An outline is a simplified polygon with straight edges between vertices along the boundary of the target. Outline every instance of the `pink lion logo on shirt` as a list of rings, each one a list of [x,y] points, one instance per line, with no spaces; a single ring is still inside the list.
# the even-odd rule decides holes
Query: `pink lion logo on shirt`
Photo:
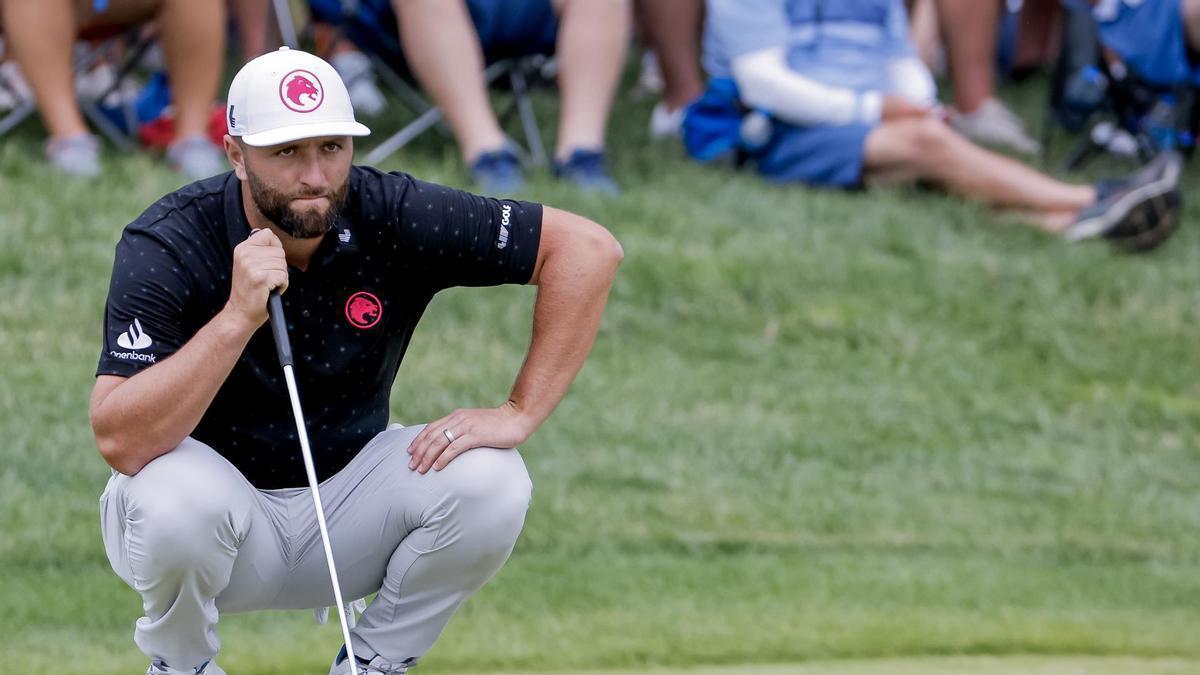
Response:
[[[352,294],[347,301],[345,308],[345,314],[348,321],[354,326],[361,329],[371,328],[379,322],[382,314],[382,305],[373,294],[363,291]]]

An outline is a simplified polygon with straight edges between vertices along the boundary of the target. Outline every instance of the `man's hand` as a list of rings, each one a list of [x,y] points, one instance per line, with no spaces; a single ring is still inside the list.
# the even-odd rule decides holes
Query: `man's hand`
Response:
[[[882,112],[882,119],[886,121],[929,116],[932,112],[931,108],[914,104],[902,97],[895,95],[889,94],[884,96]]]
[[[595,339],[608,292],[624,252],[608,230],[582,217],[547,206],[543,210],[540,246],[530,283],[538,286],[529,351],[506,403],[495,409],[462,409],[429,424],[409,445],[410,468],[422,473],[444,469],[451,460],[469,450],[480,447],[511,448],[526,442],[564,396],[572,380],[579,371]]]
[[[527,422],[510,400],[497,408],[471,409],[460,409],[447,416],[428,424],[409,446],[408,451],[412,456],[408,467],[422,474],[426,473],[431,469],[439,471],[460,454],[478,447],[512,448],[522,444],[532,433]]]
[[[267,302],[270,292],[275,289],[284,292],[288,285],[288,272],[285,254],[282,244],[275,233],[268,229],[254,230],[247,239],[235,247],[230,297],[227,307],[255,328],[262,325],[268,319]]]

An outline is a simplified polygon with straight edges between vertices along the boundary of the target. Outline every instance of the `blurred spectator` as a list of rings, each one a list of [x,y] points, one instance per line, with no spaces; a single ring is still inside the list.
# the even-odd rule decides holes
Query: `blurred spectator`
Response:
[[[651,121],[651,136],[657,138],[678,136],[682,122],[685,107],[703,93],[703,80],[700,70],[700,43],[703,26],[704,0],[639,0],[636,4],[637,18],[647,44],[654,56],[653,61],[661,75],[662,87],[662,99],[653,109]]]
[[[1064,183],[973,144],[938,118],[932,77],[917,57],[910,39],[902,0],[709,0],[703,61],[711,78],[705,95],[689,108],[684,124],[685,143],[693,156],[706,161],[732,154],[754,165],[769,180],[835,187],[854,187],[873,180],[925,180],[961,196],[1020,211],[1040,228],[1076,239],[1104,236],[1118,238],[1164,223],[1177,223],[1179,163],[1175,155],[1165,155],[1146,169],[1117,182],[1094,186]]]
[[[282,42],[279,37],[277,27],[270,22],[272,15],[272,0],[228,0],[228,6],[235,23],[243,58],[247,62],[256,57],[279,47]]]
[[[1161,86],[1183,84],[1200,85],[1200,0],[1142,0],[1138,2],[1115,0],[1067,0],[1071,5],[1086,7],[1090,5],[1103,43],[1110,49],[1137,75],[1148,82]]]
[[[1078,166],[1100,150],[1118,154],[1148,157],[1169,148],[1193,153],[1200,130],[1197,99],[1200,88],[1200,63],[1196,49],[1200,35],[1200,0],[1145,0],[1138,2],[1067,0],[1065,45],[1052,85],[1051,109],[1054,120],[1071,132],[1084,131],[1065,160],[1066,167]]]
[[[553,173],[589,191],[614,194],[619,190],[609,174],[604,157],[605,132],[612,101],[619,79],[629,38],[631,20],[629,0],[393,0],[405,57],[417,79],[442,110],[458,142],[473,181],[486,193],[503,194],[519,190],[524,182],[521,165],[490,104],[484,77],[485,53],[512,56],[554,49],[559,63],[559,85],[562,99]]]
[[[1040,152],[1040,144],[1030,136],[1021,120],[996,98],[995,86],[996,76],[997,36],[1000,26],[1002,0],[934,0],[952,84],[955,109],[950,116],[951,123],[961,132],[976,141],[1029,154]]]
[[[174,93],[176,136],[166,152],[172,166],[189,178],[202,178],[224,170],[224,154],[207,138],[206,132],[223,65],[224,29],[223,3],[186,0],[0,0],[0,26],[14,60],[19,64],[33,92],[50,137],[46,145],[46,156],[52,165],[70,175],[89,177],[100,174],[98,141],[89,132],[77,103],[71,50],[80,32],[105,32],[157,19]]]

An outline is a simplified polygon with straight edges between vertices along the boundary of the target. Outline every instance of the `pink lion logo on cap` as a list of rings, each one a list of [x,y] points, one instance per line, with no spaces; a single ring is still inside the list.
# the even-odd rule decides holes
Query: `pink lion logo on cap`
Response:
[[[299,113],[307,113],[315,110],[322,104],[324,92],[319,80],[314,74],[306,70],[294,70],[285,75],[280,82],[280,98],[286,108]]]

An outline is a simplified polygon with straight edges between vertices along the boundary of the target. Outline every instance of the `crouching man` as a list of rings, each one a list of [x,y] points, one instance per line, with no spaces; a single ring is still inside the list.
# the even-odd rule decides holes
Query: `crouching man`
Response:
[[[105,315],[105,341],[90,409],[97,447],[114,470],[100,503],[106,552],[116,573],[143,596],[144,616],[137,621],[134,640],[151,661],[148,674],[219,674],[217,622],[223,612],[324,607],[332,594],[285,385],[266,323],[268,294],[280,289],[343,592],[351,599],[378,592],[351,635],[360,673],[403,673],[431,647],[459,606],[503,566],[523,525],[532,484],[517,450],[559,403],[591,348],[622,251],[608,231],[581,217],[533,203],[485,198],[396,174],[351,165],[352,138],[369,132],[355,120],[344,85],[328,64],[310,54],[283,49],[248,62],[230,85],[225,151],[234,171],[190,185],[159,200],[126,228],[118,245]],[[421,427],[388,426],[389,394],[410,338],[430,299],[444,287],[537,284],[531,345],[511,392],[499,407],[459,410]],[[344,647],[330,673],[350,673]]]

